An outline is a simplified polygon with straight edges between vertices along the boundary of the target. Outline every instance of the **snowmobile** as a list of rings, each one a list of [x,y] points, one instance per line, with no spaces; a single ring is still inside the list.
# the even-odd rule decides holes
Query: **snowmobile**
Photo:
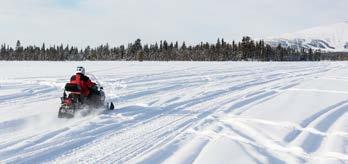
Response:
[[[63,95],[61,98],[61,105],[58,112],[58,118],[73,118],[77,112],[83,109],[86,109],[90,111],[96,109],[102,108],[104,107],[109,110],[113,110],[115,105],[111,102],[105,104],[105,94],[102,87],[95,85],[91,91],[91,96],[86,97],[81,94],[81,89],[79,85],[71,83],[67,83],[65,86]]]

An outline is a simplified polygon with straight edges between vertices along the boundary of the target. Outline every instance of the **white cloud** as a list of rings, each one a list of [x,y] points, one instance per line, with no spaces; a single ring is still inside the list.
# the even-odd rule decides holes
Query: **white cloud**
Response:
[[[213,42],[219,37],[223,37],[227,40],[238,39],[244,35],[250,35],[254,37],[264,37],[293,31],[317,25],[333,23],[344,20],[346,10],[343,6],[348,6],[348,2],[344,0],[338,0],[334,2],[327,0],[237,0],[232,1],[228,0],[80,0],[79,6],[67,7],[57,5],[56,0],[4,0],[0,7],[0,42],[13,43],[18,39],[27,44],[35,44],[39,45],[43,42],[50,44],[66,43],[81,46],[90,45],[94,46],[107,42],[112,45],[124,44],[140,38],[145,42],[153,42],[163,39],[175,41],[186,41],[190,43],[205,41]]]

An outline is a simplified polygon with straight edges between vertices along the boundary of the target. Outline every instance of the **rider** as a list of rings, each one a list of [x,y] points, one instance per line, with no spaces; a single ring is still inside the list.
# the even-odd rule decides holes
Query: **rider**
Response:
[[[89,78],[89,77],[85,75],[85,68],[81,66],[78,66],[76,72],[76,74],[71,77],[70,82],[71,83],[79,85],[81,89],[81,94],[85,97],[89,98],[93,95],[99,95],[99,92],[96,83],[92,82]]]

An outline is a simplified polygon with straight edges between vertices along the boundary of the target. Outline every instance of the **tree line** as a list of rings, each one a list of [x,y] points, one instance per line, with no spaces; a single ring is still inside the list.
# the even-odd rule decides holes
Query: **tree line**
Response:
[[[111,47],[107,44],[92,48],[89,46],[83,49],[68,45],[64,46],[63,45],[46,47],[44,42],[41,47],[31,45],[24,47],[22,46],[19,40],[14,48],[3,43],[0,48],[0,60],[9,60],[58,61],[109,60],[123,60],[156,61],[254,61],[320,61],[322,52],[309,49],[299,49],[285,48],[279,45],[276,47],[272,47],[264,42],[263,40],[255,41],[247,36],[238,42],[225,42],[224,39],[217,39],[216,43],[212,44],[207,42],[194,45],[188,45],[184,42],[168,42],[165,40],[151,44],[142,44],[140,39],[135,40],[133,43],[129,43],[127,46],[123,45]]]

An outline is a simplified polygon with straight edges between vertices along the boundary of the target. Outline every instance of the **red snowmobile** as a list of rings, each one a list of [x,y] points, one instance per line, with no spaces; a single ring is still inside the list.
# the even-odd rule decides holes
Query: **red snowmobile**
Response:
[[[93,96],[90,96],[86,97],[82,95],[80,86],[76,84],[71,83],[67,83],[64,90],[63,97],[61,97],[61,106],[58,113],[58,118],[73,118],[75,115],[75,113],[83,109],[90,111],[94,109],[96,109],[105,108],[109,110],[113,110],[115,105],[111,102],[105,104],[105,94],[102,87],[95,86],[91,91],[91,92],[95,92],[95,94],[90,94]]]

